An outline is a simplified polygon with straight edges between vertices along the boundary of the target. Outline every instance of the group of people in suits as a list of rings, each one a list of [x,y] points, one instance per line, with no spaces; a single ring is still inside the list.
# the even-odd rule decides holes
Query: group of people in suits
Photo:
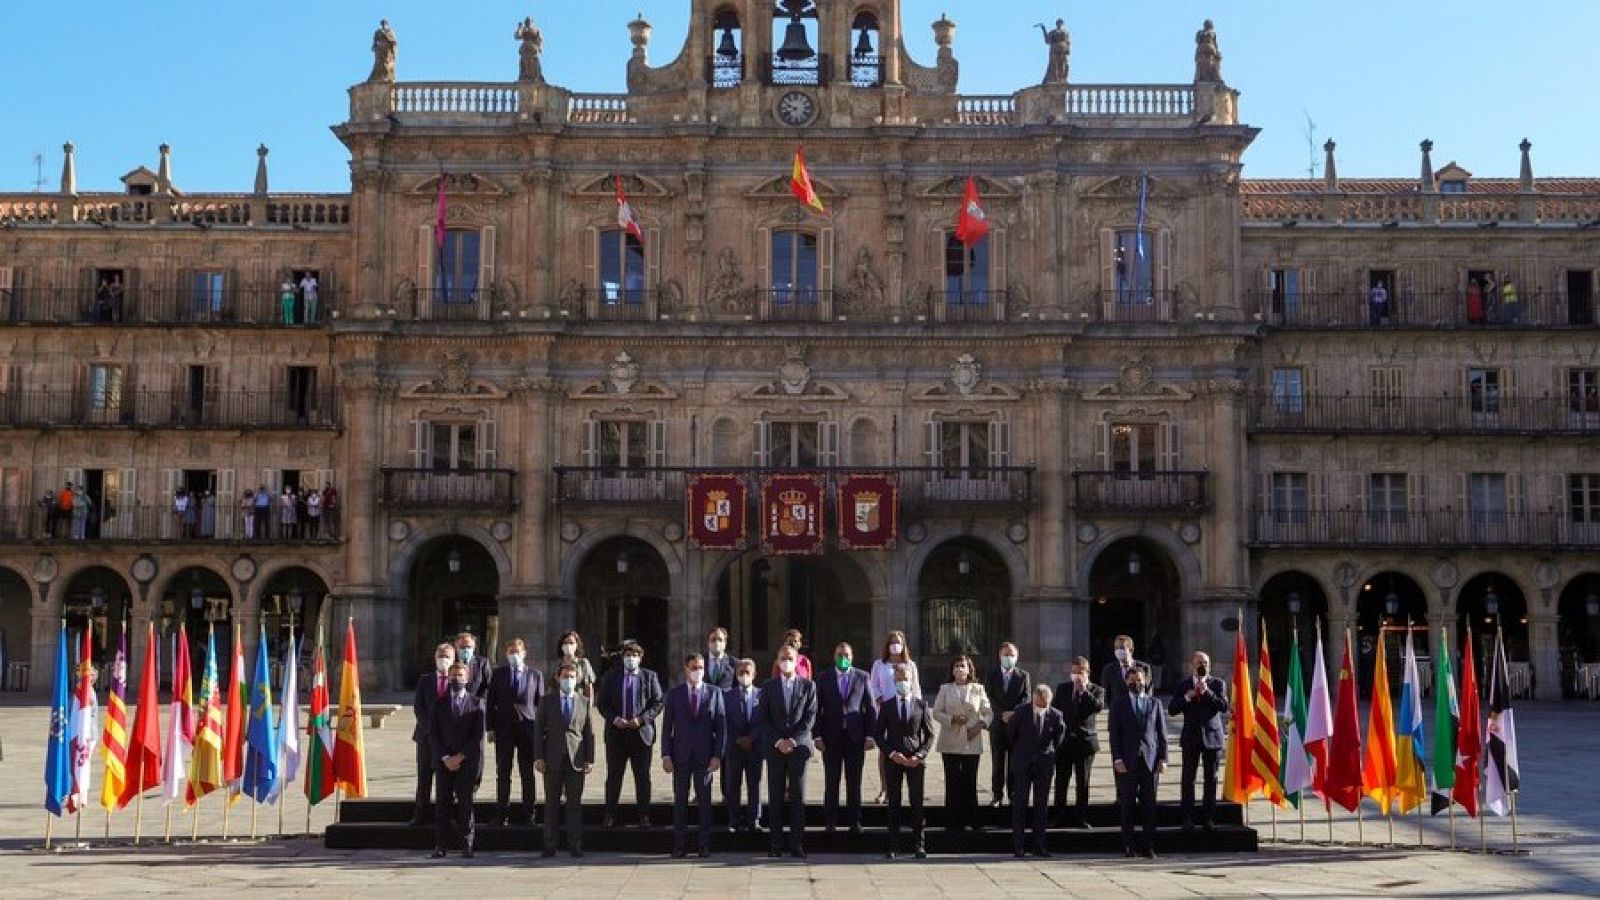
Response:
[[[771,677],[758,684],[756,662],[729,655],[724,628],[708,633],[705,652],[686,656],[679,683],[667,691],[637,642],[627,641],[598,685],[575,631],[563,634],[551,679],[527,664],[525,642],[512,639],[498,668],[477,653],[472,634],[437,646],[434,672],[421,676],[416,689],[417,792],[414,824],[436,821],[436,858],[454,848],[471,857],[474,831],[472,799],[482,777],[485,739],[496,747],[496,823],[534,823],[537,772],[544,782],[544,855],[553,856],[562,837],[573,857],[583,856],[581,795],[596,754],[591,711],[600,714],[607,762],[603,824],[617,826],[625,771],[632,770],[637,824],[648,827],[653,756],[659,743],[662,769],[673,780],[673,857],[688,856],[692,794],[696,854],[712,853],[713,779],[719,779],[729,830],[769,833],[769,856],[805,858],[805,774],[813,755],[823,759],[825,829],[862,832],[862,779],[867,753],[877,749],[887,811],[889,859],[904,853],[925,858],[925,775],[931,753],[943,758],[949,830],[984,830],[978,814],[977,771],[986,733],[993,762],[992,806],[1010,803],[1014,855],[1051,856],[1044,837],[1050,824],[1088,828],[1090,776],[1099,745],[1096,716],[1108,712],[1109,740],[1126,853],[1155,857],[1155,787],[1166,767],[1168,716],[1182,716],[1184,829],[1194,827],[1194,775],[1203,774],[1203,827],[1214,828],[1217,770],[1228,708],[1225,684],[1211,674],[1205,653],[1193,654],[1194,672],[1165,706],[1150,695],[1150,667],[1135,658],[1132,639],[1121,635],[1097,685],[1083,656],[1071,660],[1065,682],[1034,684],[1012,642],[999,646],[998,666],[980,679],[973,659],[957,655],[933,703],[926,700],[903,632],[890,632],[869,670],[859,668],[849,643],[836,644],[830,664],[813,672],[798,631],[790,631],[775,657]],[[520,777],[522,804],[514,816],[510,798],[513,766]]]

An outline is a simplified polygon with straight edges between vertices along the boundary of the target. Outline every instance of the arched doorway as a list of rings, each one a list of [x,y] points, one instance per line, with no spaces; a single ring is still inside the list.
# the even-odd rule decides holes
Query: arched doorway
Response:
[[[226,679],[233,646],[233,593],[221,575],[205,567],[196,566],[178,570],[165,584],[160,601],[160,611],[163,630],[175,630],[180,619],[186,627],[192,670],[196,684],[202,678],[206,662],[208,632],[214,628],[218,658],[218,675]],[[248,647],[255,643],[255,635],[241,635],[242,644]],[[252,671],[253,660],[246,659],[247,672]],[[163,672],[163,677],[169,677],[170,673]]]
[[[836,643],[850,642],[858,662],[871,660],[879,648],[872,632],[872,585],[860,567],[847,553],[832,550],[818,557],[794,556],[764,557],[752,550],[731,560],[717,579],[718,622],[729,627],[733,649],[757,662],[758,675],[768,670],[785,631],[792,627],[801,630],[805,641],[802,650],[818,668],[826,664]]]
[[[1357,602],[1356,664],[1358,671],[1357,683],[1362,696],[1369,696],[1376,665],[1379,630],[1384,632],[1385,654],[1391,692],[1397,691],[1404,676],[1403,656],[1406,631],[1410,627],[1414,648],[1420,659],[1429,656],[1427,600],[1423,589],[1411,578],[1401,573],[1386,570],[1371,577],[1362,585]]]
[[[1558,603],[1558,644],[1562,670],[1562,697],[1590,696],[1591,687],[1585,667],[1600,662],[1600,572],[1589,572],[1573,578],[1561,593]]]
[[[645,540],[620,535],[597,544],[584,559],[577,574],[576,627],[583,639],[587,654],[598,675],[613,658],[624,640],[636,640],[646,652],[644,665],[659,672],[670,682],[677,669],[671,637],[669,596],[671,591],[670,572],[658,551]],[[540,649],[553,655],[556,647]]]
[[[10,662],[31,662],[31,616],[32,592],[27,580],[20,574],[8,568],[0,568],[0,678],[6,678]],[[0,684],[8,688],[10,684]]]
[[[971,538],[956,538],[940,544],[927,557],[918,575],[918,596],[921,621],[921,664],[925,688],[941,683],[954,656],[965,653],[981,665],[992,655],[1000,642],[1011,639],[1011,577],[1004,560],[987,543]]]
[[[1181,676],[1182,665],[1172,665],[1173,642],[1181,636],[1178,606],[1182,583],[1176,566],[1164,548],[1149,540],[1135,537],[1119,539],[1103,549],[1093,562],[1090,573],[1090,661],[1094,674],[1114,659],[1114,638],[1120,634],[1133,638],[1136,656],[1150,665],[1157,688],[1167,687]]]
[[[1297,636],[1300,641],[1302,672],[1309,680],[1319,627],[1327,644],[1327,597],[1316,577],[1300,571],[1287,571],[1276,574],[1265,583],[1260,591],[1259,606],[1261,619],[1265,624],[1273,666],[1274,685],[1286,685],[1292,639]]]
[[[404,684],[411,684],[419,672],[432,671],[431,662],[436,645],[468,631],[476,637],[478,653],[491,661],[497,656],[499,571],[496,561],[486,548],[471,538],[453,533],[432,539],[418,549],[408,579],[408,633],[412,638],[411,654],[413,670],[405,674]]]
[[[1500,572],[1485,572],[1471,578],[1462,587],[1457,599],[1457,627],[1464,640],[1469,627],[1474,641],[1473,650],[1481,675],[1490,671],[1497,626],[1504,628],[1506,653],[1509,663],[1527,662],[1529,658],[1528,608],[1524,594],[1512,578]]]
[[[278,571],[262,586],[259,603],[274,664],[281,664],[284,643],[291,634],[297,638],[297,659],[303,662],[312,658],[317,626],[328,592],[327,584],[316,572],[301,566],[291,566]]]
[[[102,671],[102,680],[107,669],[104,664],[115,655],[122,622],[131,613],[132,591],[127,581],[116,571],[106,566],[91,566],[75,573],[67,582],[62,594],[62,609],[69,631],[81,632],[86,627],[93,627],[93,661]],[[129,622],[130,631],[141,624]],[[130,649],[135,641],[130,636]]]

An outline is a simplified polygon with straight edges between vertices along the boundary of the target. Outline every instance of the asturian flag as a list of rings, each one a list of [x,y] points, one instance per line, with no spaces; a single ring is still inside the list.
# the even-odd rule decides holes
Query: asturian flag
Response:
[[[1519,788],[1519,769],[1517,747],[1503,630],[1497,631],[1492,675],[1490,683],[1489,705],[1487,725],[1489,758],[1485,771],[1485,807],[1497,815],[1504,816],[1510,812],[1515,794]]]
[[[256,665],[249,702],[242,790],[258,803],[263,803],[276,794],[279,771],[277,762],[279,746],[274,719],[266,636],[263,623],[258,640]]]
[[[642,245],[644,241],[644,236],[631,204],[627,198],[623,186],[622,177],[619,175],[614,177],[617,205],[617,223],[627,234],[631,235]]]
[[[82,647],[77,663],[77,680],[71,702],[71,722],[70,729],[73,770],[72,790],[67,800],[68,812],[77,813],[89,805],[89,794],[92,777],[91,761],[98,734],[97,715],[97,695],[94,687],[95,671],[92,656],[92,624],[83,631]]]

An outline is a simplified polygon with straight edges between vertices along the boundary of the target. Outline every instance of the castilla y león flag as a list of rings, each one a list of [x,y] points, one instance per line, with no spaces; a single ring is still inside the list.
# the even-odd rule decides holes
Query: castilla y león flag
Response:
[[[704,474],[693,476],[687,487],[687,529],[691,547],[698,549],[743,549],[746,545],[746,509],[747,499],[745,483],[739,476],[728,474]]]

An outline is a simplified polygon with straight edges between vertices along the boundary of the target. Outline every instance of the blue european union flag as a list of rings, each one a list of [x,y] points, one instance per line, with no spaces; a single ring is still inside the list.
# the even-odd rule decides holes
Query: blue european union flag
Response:
[[[258,803],[263,803],[276,794],[276,787],[279,777],[277,758],[278,746],[277,729],[274,723],[266,635],[263,625],[258,643],[256,663],[250,696],[242,789]]]
[[[70,729],[71,723],[68,708],[70,694],[68,656],[68,637],[65,623],[63,620],[59,641],[46,761],[45,780],[46,787],[45,806],[50,813],[60,817],[63,813],[64,800],[71,794],[73,772]]]

